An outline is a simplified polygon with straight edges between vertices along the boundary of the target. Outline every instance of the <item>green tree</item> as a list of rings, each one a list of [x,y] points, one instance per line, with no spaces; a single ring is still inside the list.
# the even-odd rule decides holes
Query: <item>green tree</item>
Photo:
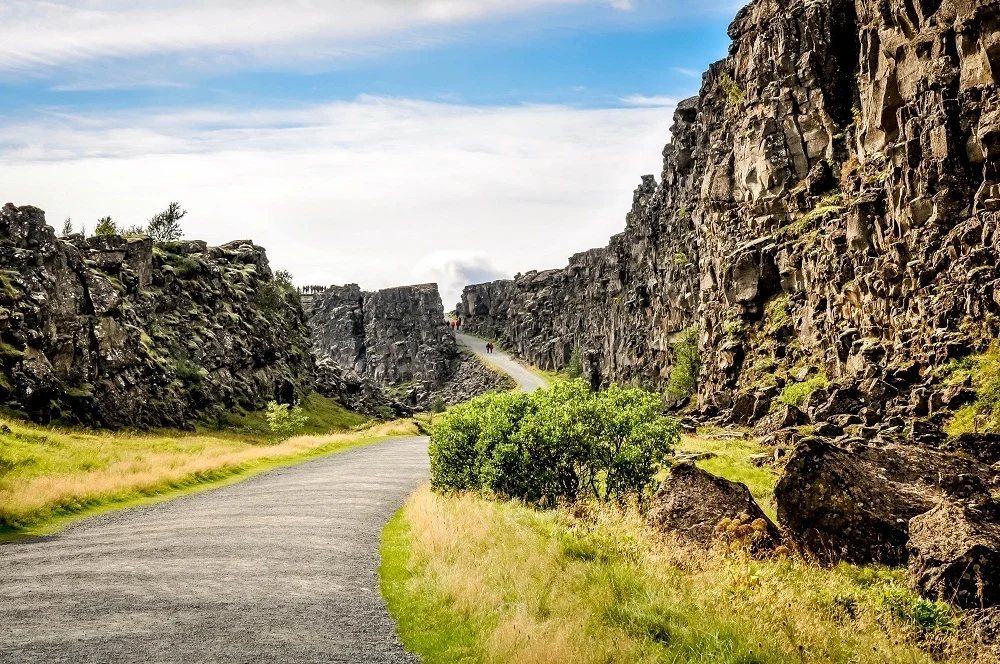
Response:
[[[309,418],[300,405],[292,406],[273,401],[268,403],[266,410],[266,419],[270,430],[284,439],[299,434],[304,430]]]
[[[180,207],[182,205],[176,201],[169,203],[167,209],[151,218],[145,232],[156,242],[166,242],[179,240],[184,236],[179,222],[188,212]]]
[[[663,416],[660,395],[633,388],[627,389],[615,386],[604,392],[592,392],[585,381],[577,380],[556,384],[551,389],[532,393],[493,393],[450,409],[435,426],[430,445],[432,484],[437,490],[471,490],[551,505],[590,494],[601,500],[623,500],[629,496],[647,496],[671,449],[679,440],[679,429],[675,419]]]
[[[700,360],[698,342],[698,329],[694,325],[683,331],[679,340],[673,344],[674,356],[674,365],[669,378],[668,391],[671,396],[678,398],[690,396],[697,391],[698,381],[700,370]]]
[[[71,218],[67,217],[64,221],[61,232],[61,236],[67,236],[73,234],[73,227]]]
[[[122,235],[126,237],[135,237],[147,235],[147,230],[145,226],[139,225],[133,225],[122,231]]]
[[[95,230],[95,235],[100,236],[113,235],[118,234],[118,228],[110,216],[105,216],[98,220]]]
[[[569,378],[574,379],[582,378],[584,374],[582,359],[579,345],[574,347],[574,349],[566,368],[566,372]]]

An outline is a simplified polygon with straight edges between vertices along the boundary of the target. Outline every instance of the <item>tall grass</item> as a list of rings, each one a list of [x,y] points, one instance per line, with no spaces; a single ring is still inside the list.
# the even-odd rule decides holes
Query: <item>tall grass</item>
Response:
[[[35,426],[11,420],[0,420],[10,431],[0,433],[0,539],[51,531],[68,517],[76,517],[138,501],[196,489],[218,482],[397,435],[419,435],[417,425],[411,421],[380,424],[349,432],[316,436],[302,436],[279,442],[260,443],[230,434],[190,434],[171,432],[148,434],[97,432]]]
[[[554,663],[712,662],[717,664],[934,662],[916,643],[931,644],[948,662],[993,662],[954,635],[955,617],[942,605],[931,605],[906,589],[904,571],[846,565],[827,570],[790,557],[760,560],[691,548],[669,537],[648,531],[637,512],[608,507],[539,512],[514,503],[499,503],[469,495],[442,496],[424,488],[417,492],[384,532],[382,587],[405,644],[429,662]]]

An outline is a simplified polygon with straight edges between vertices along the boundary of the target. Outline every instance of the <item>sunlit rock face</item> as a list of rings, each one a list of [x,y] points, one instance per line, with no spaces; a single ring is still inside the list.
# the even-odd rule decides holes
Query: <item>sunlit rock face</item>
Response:
[[[665,389],[673,362],[672,343],[684,328],[697,325],[702,363],[698,402],[705,413],[750,412],[749,420],[765,416],[774,397],[798,377],[824,372],[833,383],[803,406],[823,420],[850,411],[866,425],[889,422],[914,438],[931,434],[908,425],[918,418],[931,418],[968,397],[936,381],[935,367],[988,344],[1000,331],[1000,283],[997,272],[1000,208],[1000,6],[984,0],[758,0],[742,9],[730,28],[730,55],[706,71],[700,95],[678,105],[659,183],[647,175],[638,189],[623,232],[606,247],[574,256],[565,268],[467,288],[458,309],[467,329],[499,339],[517,354],[547,369],[563,368],[579,346],[586,374],[595,385],[634,382]]]

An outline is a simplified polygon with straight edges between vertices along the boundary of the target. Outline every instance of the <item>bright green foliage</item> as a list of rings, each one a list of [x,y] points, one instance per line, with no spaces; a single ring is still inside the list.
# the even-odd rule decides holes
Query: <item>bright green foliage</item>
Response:
[[[567,376],[571,379],[577,379],[582,378],[584,373],[582,359],[579,346],[576,346],[573,351],[566,369]]]
[[[430,449],[433,486],[438,489],[479,491],[553,505],[559,500],[573,500],[588,492],[601,500],[622,499],[630,495],[641,495],[651,488],[667,454],[680,439],[677,421],[663,416],[660,396],[638,389],[613,386],[605,392],[593,393],[582,379],[558,383],[548,390],[531,393],[496,393],[480,397],[450,410],[434,428]]]
[[[674,366],[669,377],[668,391],[670,395],[676,398],[681,398],[692,395],[697,391],[698,380],[700,369],[700,360],[698,344],[698,328],[693,326],[683,331],[679,340],[674,343]]]
[[[95,235],[99,236],[112,235],[118,234],[118,228],[110,216],[106,216],[99,219],[95,231]]]
[[[290,437],[303,432],[309,419],[300,404],[293,407],[286,404],[280,404],[273,401],[268,403],[266,411],[266,417],[269,429],[276,434],[283,437]]]
[[[719,85],[726,94],[729,101],[732,105],[737,105],[741,104],[745,96],[745,91],[727,74],[721,74],[719,81]]]
[[[800,383],[791,382],[787,385],[777,399],[780,403],[797,407],[802,407],[805,403],[807,397],[817,390],[826,388],[830,383],[825,373],[821,372],[805,381]]]

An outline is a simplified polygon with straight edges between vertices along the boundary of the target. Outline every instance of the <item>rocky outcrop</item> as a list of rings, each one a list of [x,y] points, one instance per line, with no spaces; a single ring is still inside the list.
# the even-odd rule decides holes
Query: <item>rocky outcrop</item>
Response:
[[[697,326],[702,360],[698,399],[703,413],[760,419],[776,396],[789,388],[821,392],[804,407],[816,422],[846,414],[933,442],[934,416],[968,398],[957,387],[942,385],[937,368],[992,341],[1000,328],[1000,113],[1000,8],[988,0],[756,0],[742,9],[731,27],[731,54],[706,72],[700,95],[679,104],[659,183],[644,177],[623,232],[606,247],[575,256],[565,268],[467,288],[457,311],[470,331],[497,339],[516,354],[546,369],[562,369],[577,346],[593,385],[632,381],[665,390],[674,361],[672,344],[688,326]],[[830,380],[826,392],[805,380],[822,375]]]
[[[313,349],[317,358],[326,359],[347,368],[383,387],[396,387],[416,382],[430,390],[442,387],[454,373],[457,352],[454,332],[446,322],[443,305],[436,284],[394,288],[373,292],[364,292],[355,284],[340,287],[334,286],[312,295],[309,321],[312,328]]]
[[[440,399],[445,406],[453,406],[467,401],[477,396],[496,391],[509,391],[515,389],[517,385],[513,378],[497,369],[488,366],[473,353],[466,351],[461,351],[458,363],[458,367],[453,375],[443,387],[432,394],[430,399]]]
[[[872,446],[860,444],[853,450],[843,449],[816,437],[802,441],[793,451],[775,488],[779,523],[804,550],[822,560],[845,560],[858,563],[877,562],[893,565],[907,563],[910,520],[933,509],[943,500],[980,494],[996,481],[989,466],[963,456],[909,446]]]
[[[910,555],[909,566],[911,582],[924,595],[972,609],[990,607],[1000,604],[1000,521],[996,512],[998,508],[990,500],[971,506],[946,500],[932,510],[911,520],[909,524],[910,537],[908,547]]]
[[[369,416],[373,418],[386,420],[412,416],[412,410],[401,402],[388,396],[385,392],[368,379],[360,376],[352,370],[343,368],[328,360],[321,360],[316,363],[314,374],[316,391],[323,395],[336,401],[351,411]]]
[[[707,546],[726,533],[718,528],[724,519],[731,521],[742,518],[748,524],[758,523],[759,527],[752,544],[755,548],[772,547],[781,540],[778,530],[760,508],[745,485],[718,477],[701,470],[691,461],[685,461],[674,466],[655,494],[647,519],[655,528],[676,534],[682,538]]]
[[[309,352],[309,329],[291,285],[273,277],[264,250],[249,241],[236,241],[215,248],[194,240],[154,245],[148,238],[126,239],[118,236],[57,238],[38,208],[7,205],[0,212],[0,403],[40,421],[53,420],[117,426],[184,426],[194,418],[209,417],[223,409],[260,410],[271,400],[290,402],[312,388],[312,359]]]

